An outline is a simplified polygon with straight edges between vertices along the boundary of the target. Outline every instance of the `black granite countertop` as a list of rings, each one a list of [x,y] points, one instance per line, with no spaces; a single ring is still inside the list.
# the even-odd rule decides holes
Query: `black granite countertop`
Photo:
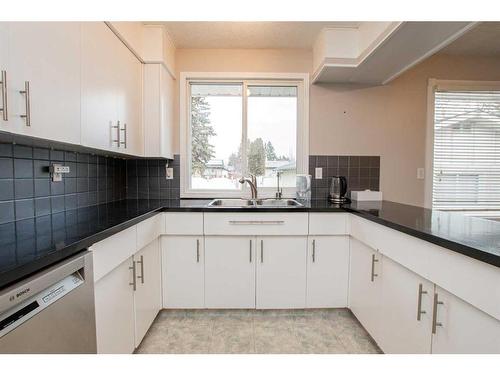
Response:
[[[0,289],[89,247],[93,244],[146,219],[161,211],[182,212],[186,211],[259,212],[350,212],[375,222],[436,244],[487,263],[500,267],[500,223],[492,221],[469,217],[460,214],[437,211],[387,201],[379,202],[361,202],[340,206],[321,200],[314,200],[300,208],[288,209],[264,208],[210,208],[205,205],[211,200],[185,199],[175,200],[126,200],[68,211],[4,224],[0,224]]]

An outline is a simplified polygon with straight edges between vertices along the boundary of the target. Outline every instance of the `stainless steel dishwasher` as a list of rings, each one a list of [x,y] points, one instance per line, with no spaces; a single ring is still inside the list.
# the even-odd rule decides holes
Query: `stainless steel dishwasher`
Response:
[[[91,252],[85,251],[36,274],[18,283],[0,291],[0,353],[96,353],[96,340],[92,256]]]

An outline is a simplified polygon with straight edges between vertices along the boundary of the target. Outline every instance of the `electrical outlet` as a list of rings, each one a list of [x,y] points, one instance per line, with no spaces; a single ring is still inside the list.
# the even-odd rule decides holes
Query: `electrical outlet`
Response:
[[[424,168],[417,168],[417,179],[422,180],[425,178],[425,172]]]
[[[174,175],[173,168],[169,167],[168,167],[166,169],[166,179],[168,180],[173,179]]]
[[[315,169],[315,179],[322,179],[322,172],[323,168],[319,167],[318,167],[316,168]]]

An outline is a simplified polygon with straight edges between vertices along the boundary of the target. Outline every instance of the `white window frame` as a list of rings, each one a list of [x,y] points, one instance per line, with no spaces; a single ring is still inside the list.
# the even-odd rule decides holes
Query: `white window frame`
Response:
[[[481,91],[496,90],[500,91],[500,81],[480,81],[458,80],[440,80],[432,78],[428,80],[427,99],[427,115],[426,136],[425,159],[425,173],[424,196],[424,206],[427,208],[432,208],[433,175],[434,161],[434,118],[435,92],[441,90],[448,90]]]
[[[215,198],[250,197],[250,192],[248,186],[244,185],[241,191],[213,190],[190,189],[190,148],[191,143],[190,134],[190,95],[189,84],[193,82],[214,83],[243,83],[243,120],[242,138],[246,139],[247,120],[246,111],[246,88],[248,84],[252,85],[257,84],[268,85],[297,84],[297,131],[296,174],[308,174],[309,140],[309,73],[267,73],[219,72],[181,72],[179,83],[179,102],[180,140],[180,198]],[[259,188],[259,197],[273,197],[276,189],[270,188]],[[295,188],[283,188],[284,197],[295,197]]]

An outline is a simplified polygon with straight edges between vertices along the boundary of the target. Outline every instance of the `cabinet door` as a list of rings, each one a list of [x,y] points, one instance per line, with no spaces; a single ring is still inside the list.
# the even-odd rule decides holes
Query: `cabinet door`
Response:
[[[132,281],[132,271],[128,268],[132,266],[132,258],[130,258],[99,280],[95,285],[96,335],[97,333],[97,350],[99,354],[104,353],[127,354],[132,353],[135,347],[134,328],[134,294],[133,287],[129,285]]]
[[[162,238],[162,273],[163,295],[163,308],[204,308],[204,262],[203,237],[191,236],[167,236]]]
[[[139,156],[143,155],[142,93],[142,65],[127,47],[115,37],[119,44],[115,58],[115,68],[119,78],[117,87],[118,113],[118,119],[120,122],[120,129],[121,133],[120,138],[121,143],[120,147],[120,151],[128,154]]]
[[[370,247],[351,237],[350,244],[350,270],[349,293],[349,306],[351,310],[357,318],[374,339],[378,342],[378,338],[382,336],[386,328],[384,325],[386,321],[382,314],[382,284],[381,280],[382,276],[382,255],[374,251]]]
[[[312,308],[322,308],[347,307],[347,303],[349,272],[349,238],[344,236],[317,236],[309,238],[307,264],[307,307]]]
[[[205,307],[210,308],[255,308],[255,237],[224,236],[220,237],[214,236],[207,236],[205,239]]]
[[[459,354],[490,354],[488,353],[500,354],[500,322],[457,297],[441,288],[436,286],[435,293],[436,302],[435,307],[436,327],[435,332],[432,336],[432,353],[444,354],[448,353]]]
[[[161,308],[161,267],[159,245],[159,240],[155,239],[134,255],[134,260],[136,263],[137,287],[135,295],[135,345],[138,346]]]
[[[270,236],[268,237],[257,237],[257,271],[256,294],[256,308],[261,309],[286,308],[304,308],[306,305],[306,268],[307,236]]]
[[[160,156],[173,159],[173,145],[174,109],[174,103],[175,91],[174,86],[175,82],[173,77],[168,72],[164,66],[160,64],[160,125],[160,146],[161,154]]]
[[[76,144],[80,144],[80,129],[81,83],[80,79],[81,59],[81,24],[77,22],[11,22],[9,26],[9,98],[10,104],[9,109],[13,131],[22,134]],[[29,96],[19,92],[25,90],[25,82],[29,82]],[[23,117],[29,112],[30,119]],[[27,105],[29,99],[29,110]]]
[[[9,59],[9,23],[5,22],[0,22],[0,81],[2,81],[0,85],[0,107],[3,111],[0,111],[0,130],[5,131],[12,131],[12,127],[9,123],[8,119],[9,111],[9,94],[6,89],[9,87],[10,78]],[[2,75],[6,75],[6,82],[3,82]],[[7,103],[6,110],[4,107],[6,102]]]
[[[82,68],[81,72],[82,80],[82,145],[105,150],[118,151],[118,130],[117,126],[118,116],[118,95],[119,79],[116,66],[122,62],[116,60],[121,43],[115,35],[104,22],[84,22],[82,26]]]
[[[431,349],[429,336],[431,328],[432,310],[433,283],[424,279],[402,266],[386,257],[382,259],[384,274],[382,280],[382,306],[383,318],[388,324],[382,336],[378,337],[378,344],[385,353],[400,354],[429,354]]]

